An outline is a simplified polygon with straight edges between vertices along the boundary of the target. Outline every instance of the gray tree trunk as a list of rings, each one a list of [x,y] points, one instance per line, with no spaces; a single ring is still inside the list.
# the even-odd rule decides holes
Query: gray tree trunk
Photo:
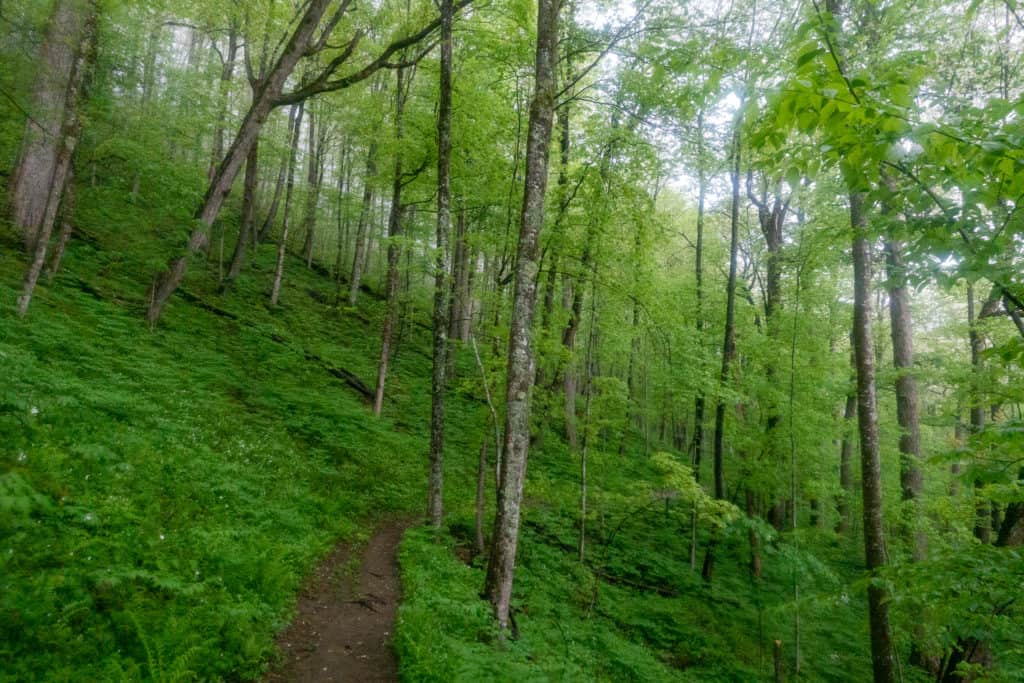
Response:
[[[401,203],[403,183],[402,141],[404,137],[403,120],[405,100],[407,93],[405,81],[405,69],[399,68],[396,73],[395,129],[396,147],[393,176],[391,203],[388,220],[388,234],[386,290],[386,310],[382,330],[382,341],[374,403],[374,414],[380,416],[382,409],[388,369],[392,351],[393,337],[399,310],[398,293],[399,295],[401,249],[398,240],[402,232],[402,207]]]
[[[500,629],[509,628],[511,603],[522,498],[530,437],[530,400],[535,374],[535,360],[530,338],[537,292],[538,239],[543,223],[554,106],[559,4],[556,0],[538,0],[538,7],[535,90],[529,116],[524,195],[521,215],[508,350],[505,434],[491,554],[488,565],[485,592],[493,608]]]
[[[886,564],[886,551],[884,537],[882,489],[875,374],[875,355],[872,328],[872,254],[863,194],[854,192],[849,195],[851,222],[854,232],[853,250],[855,303],[854,308],[854,346],[856,355],[858,419],[860,437],[864,538],[867,570],[874,573]],[[894,680],[894,666],[886,590],[881,586],[871,582],[868,587],[869,616],[874,683],[889,683]]]
[[[698,203],[696,222],[695,265],[696,289],[696,308],[695,323],[698,339],[702,338],[704,329],[703,294],[703,273],[704,223],[707,182],[704,164],[704,119],[702,110],[697,117],[697,136]],[[694,401],[694,430],[692,446],[693,451],[691,460],[695,482],[700,482],[700,469],[704,446],[705,398],[704,392],[698,387]],[[690,527],[690,568],[696,570],[697,531],[697,511],[695,503],[691,512]]]
[[[259,143],[257,139],[251,147],[246,163],[246,168],[243,186],[243,198],[241,222],[239,232],[229,268],[225,278],[227,282],[233,281],[239,274],[243,266],[248,243],[254,230],[258,177]]]
[[[47,195],[38,229],[33,237],[34,243],[33,259],[25,275],[22,293],[18,300],[18,316],[25,316],[44,265],[52,232],[66,187],[73,174],[72,163],[74,153],[81,130],[81,119],[78,108],[86,72],[95,51],[97,10],[95,2],[89,2],[84,8],[86,14],[84,27],[78,37],[79,43],[73,47],[75,55],[65,88],[64,107],[57,141],[58,147],[53,162],[52,174],[49,179]],[[70,202],[66,207],[65,221],[69,224],[71,207]]]
[[[428,515],[430,521],[436,528],[441,526],[443,512],[443,479],[446,377],[448,349],[450,255],[449,251],[450,215],[451,96],[453,0],[441,0],[440,78],[437,129],[438,138],[437,205],[435,277],[434,291],[431,402],[429,469]]]
[[[17,161],[13,170],[10,187],[12,223],[21,232],[26,252],[34,255],[44,227],[45,218],[54,193],[54,184],[60,184],[55,198],[59,201],[64,182],[56,183],[58,158],[64,150],[69,108],[74,109],[75,105],[68,102],[69,97],[78,98],[81,76],[77,76],[78,84],[70,86],[83,67],[76,67],[85,52],[90,33],[89,24],[95,21],[96,6],[94,0],[56,0],[38,56],[39,67],[32,93],[31,117],[27,121]]]
[[[237,22],[232,18],[228,30],[228,41],[226,51],[223,55],[223,59],[218,86],[218,96],[220,103],[218,114],[217,123],[214,130],[212,150],[208,168],[208,179],[213,180],[218,164],[224,156],[224,144],[225,128],[230,100],[230,90],[235,68],[238,46],[238,29]]]
[[[982,375],[984,368],[982,353],[984,349],[984,340],[976,325],[977,321],[974,289],[972,284],[968,284],[968,315],[970,354],[972,367],[970,417],[970,432],[975,436],[984,431],[986,420],[984,398],[981,393]],[[976,514],[975,519],[974,534],[982,543],[987,544],[991,542],[991,511],[989,502],[978,494],[984,483],[976,479],[974,483],[975,505]]]
[[[918,395],[916,379],[913,373],[914,360],[910,298],[907,285],[902,243],[894,239],[887,239],[886,244],[887,277],[889,284],[889,303],[894,366],[898,374],[896,380],[897,417],[901,430],[899,445],[901,455],[900,464],[900,475],[902,499],[911,503],[913,507],[913,526],[917,526],[918,510],[923,492],[923,472],[920,466],[920,436]],[[913,560],[922,562],[927,556],[927,536],[919,529],[913,532]]]
[[[294,124],[292,143],[287,176],[282,231],[278,244],[276,265],[270,300],[272,306],[277,306],[282,282],[288,237],[291,221],[291,213],[297,153],[304,109],[304,105],[300,102],[297,106],[293,106]]]
[[[267,240],[273,227],[280,204],[280,200],[282,196],[285,185],[289,164],[289,157],[281,162],[278,172],[273,195],[269,209],[263,223],[257,233],[256,240],[256,246],[261,243]],[[288,127],[288,138],[290,142],[293,136],[294,114],[293,107],[289,116]]]
[[[362,279],[370,227],[374,195],[372,183],[373,178],[376,174],[376,155],[377,147],[376,142],[372,140],[367,153],[366,170],[363,182],[363,191],[362,206],[357,227],[353,262],[349,284],[349,306],[355,306],[357,301]]]
[[[856,417],[857,409],[856,391],[854,387],[847,396],[843,416],[839,469],[839,478],[840,492],[837,506],[839,518],[837,528],[837,532],[844,535],[848,534],[851,528],[850,509],[850,504],[855,494],[852,467],[853,454],[856,435],[853,429],[853,422]],[[855,366],[855,358],[851,348],[851,365]]]
[[[730,263],[726,295],[726,314],[721,369],[719,382],[723,389],[730,383],[730,366],[736,355],[735,334],[735,299],[737,276],[739,237],[740,163],[741,154],[738,124],[733,136],[733,166],[731,174],[732,191],[730,225]],[[724,441],[725,401],[720,398],[716,406],[713,440],[713,462],[714,492],[716,499],[725,500],[724,471]],[[702,578],[708,582],[712,581],[716,540],[713,536],[707,547],[702,568]]]
[[[309,129],[308,152],[309,161],[307,169],[307,187],[306,204],[304,218],[304,234],[302,256],[308,268],[311,268],[319,197],[322,171],[322,144],[326,127],[322,123],[318,133],[315,129],[315,122],[311,110],[309,116]]]

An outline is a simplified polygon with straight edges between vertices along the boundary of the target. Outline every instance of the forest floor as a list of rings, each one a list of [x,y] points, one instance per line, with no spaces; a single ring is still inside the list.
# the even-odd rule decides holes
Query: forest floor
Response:
[[[278,645],[286,660],[264,679],[269,683],[321,683],[345,681],[398,681],[398,664],[392,643],[401,590],[396,550],[408,523],[392,521],[380,525],[364,547],[340,543],[314,571],[298,600],[295,620],[278,636]]]
[[[143,320],[151,274],[179,245],[169,243],[186,216],[161,217],[151,206],[115,204],[122,190],[103,186],[80,191],[81,225],[58,276],[40,287],[25,320],[0,309],[0,580],[0,681],[397,680],[416,681],[752,681],[767,675],[771,640],[793,632],[792,576],[801,571],[801,640],[805,681],[862,680],[870,672],[865,608],[846,588],[861,569],[854,540],[820,534],[802,540],[799,550],[765,529],[763,581],[749,580],[747,528],[738,525],[722,536],[715,583],[709,587],[688,564],[691,506],[657,497],[672,481],[635,440],[619,455],[618,414],[601,417],[587,465],[592,489],[587,563],[577,560],[579,461],[551,420],[537,421],[544,438],[532,447],[515,588],[519,641],[500,638],[488,603],[480,598],[485,556],[462,560],[472,546],[479,443],[490,439],[489,414],[472,350],[455,344],[455,378],[446,401],[445,524],[441,531],[386,521],[410,518],[425,500],[430,413],[429,283],[412,292],[381,419],[372,418],[365,383],[376,376],[383,302],[366,290],[357,308],[333,305],[337,283],[291,258],[279,306],[262,305],[276,265],[276,245],[262,245],[231,289],[221,291],[215,263],[199,260],[156,331]],[[24,264],[0,217],[0,301],[15,301]],[[555,414],[543,392],[535,408],[537,415]],[[486,365],[490,377],[501,377],[501,353]],[[488,481],[486,520],[493,514],[493,485]]]

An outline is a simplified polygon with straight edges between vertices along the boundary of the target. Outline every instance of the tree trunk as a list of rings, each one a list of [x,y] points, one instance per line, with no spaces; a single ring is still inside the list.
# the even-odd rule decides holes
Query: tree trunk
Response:
[[[726,296],[726,317],[723,343],[722,362],[719,382],[723,390],[730,382],[730,365],[735,356],[735,301],[739,238],[740,164],[740,136],[737,123],[737,128],[733,136],[733,166],[731,176],[732,192],[730,226],[730,263]],[[725,401],[720,398],[716,405],[713,448],[714,492],[716,499],[725,500],[723,459],[724,441]],[[707,548],[702,571],[702,578],[708,582],[712,581],[716,540],[712,538]]]
[[[381,349],[374,403],[374,415],[381,416],[387,374],[392,348],[392,340],[399,310],[398,299],[400,279],[399,265],[401,250],[398,240],[402,232],[402,207],[401,202],[403,183],[402,143],[403,137],[403,117],[406,94],[405,69],[399,68],[396,73],[395,132],[396,144],[390,211],[388,221],[388,234],[386,292],[386,310],[383,324]]]
[[[438,145],[436,249],[435,268],[431,399],[429,491],[428,510],[430,522],[436,527],[440,527],[443,513],[443,478],[446,376],[448,349],[447,328],[449,321],[449,285],[450,255],[449,251],[450,213],[451,97],[453,0],[441,0],[440,75],[437,132]]]
[[[470,295],[471,251],[467,241],[466,209],[459,209],[456,225],[456,245],[453,266],[452,290],[449,332],[449,338],[457,339],[461,342],[468,342],[468,323],[472,314]]]
[[[218,96],[220,103],[216,125],[214,130],[212,150],[207,174],[209,181],[214,178],[218,164],[224,155],[224,141],[225,127],[230,101],[230,89],[233,78],[238,48],[238,28],[237,23],[233,18],[229,25],[227,50],[224,54],[218,87]]]
[[[851,223],[855,233],[853,247],[855,303],[854,308],[854,345],[856,354],[858,419],[860,435],[864,537],[867,570],[874,573],[886,564],[886,552],[884,539],[881,471],[875,377],[875,359],[871,301],[872,267],[871,245],[864,206],[864,195],[853,191],[850,195]],[[883,587],[873,583],[868,586],[869,616],[874,679],[875,683],[889,683],[894,680],[894,665],[886,593]]]
[[[902,253],[903,245],[897,240],[889,238],[886,242],[886,256],[889,286],[889,301],[894,367],[898,373],[896,381],[897,417],[901,430],[899,445],[901,455],[900,464],[900,475],[902,499],[910,503],[913,511],[913,518],[910,525],[913,530],[912,555],[914,561],[923,561],[927,554],[927,538],[922,529],[916,529],[923,490],[923,473],[920,466],[920,440],[918,394],[916,380],[913,374],[914,359],[910,299]]]
[[[854,487],[852,465],[855,436],[852,425],[857,412],[857,400],[855,387],[848,395],[846,400],[843,418],[839,468],[839,478],[840,492],[837,506],[839,517],[837,528],[837,533],[844,535],[848,534],[850,530],[850,503],[854,495]],[[851,364],[855,365],[855,360],[851,349]]]
[[[482,555],[485,550],[485,543],[483,525],[486,490],[487,460],[487,446],[489,439],[487,432],[490,425],[489,419],[479,451],[478,462],[475,503],[475,552]]]
[[[280,200],[283,193],[290,164],[291,154],[281,162],[275,185],[274,192],[269,209],[262,225],[257,233],[256,245],[264,242],[269,238],[280,204]],[[294,118],[295,106],[289,109],[288,130],[289,148],[294,148],[297,143],[297,139],[294,134]]]
[[[246,163],[246,168],[243,185],[243,201],[241,223],[235,247],[229,268],[225,278],[226,282],[231,282],[238,276],[244,264],[247,247],[253,233],[255,220],[258,177],[259,142],[257,138],[251,148]]]
[[[74,177],[74,165],[72,164],[66,183],[61,213],[62,214],[61,227],[49,265],[46,270],[47,278],[50,282],[58,272],[73,230],[75,198]]]
[[[590,325],[583,371],[584,375],[584,411],[583,432],[580,465],[580,524],[578,548],[578,558],[581,563],[585,561],[586,544],[587,494],[587,469],[590,439],[590,428],[592,403],[593,353],[594,340],[596,333],[596,291],[592,284],[591,291],[591,298]]]
[[[308,165],[307,174],[307,193],[304,220],[304,236],[302,256],[308,268],[311,268],[320,188],[322,172],[322,160],[325,126],[321,123],[321,130],[317,134],[314,125],[314,118],[311,111],[309,115]]]
[[[79,94],[84,68],[83,56],[91,51],[89,44],[95,31],[96,4],[94,0],[56,0],[38,56],[39,67],[32,93],[31,118],[27,119],[18,158],[12,173],[10,188],[12,223],[21,233],[27,253],[35,255],[49,212],[55,215],[56,207],[49,208],[54,201],[59,202],[64,185],[63,178],[57,179],[58,172],[66,178],[68,168],[58,171],[58,157],[65,156],[69,164],[76,140],[71,140],[71,149],[67,150],[68,124],[78,118],[74,111]]]
[[[151,302],[146,318],[152,325],[158,321],[164,307],[185,276],[190,255],[205,249],[208,243],[208,230],[218,215],[241,167],[282,90],[285,82],[300,59],[309,49],[313,35],[331,0],[310,0],[277,61],[265,79],[254,89],[252,102],[226,155],[216,170],[202,202],[195,215],[199,225],[192,232],[187,243],[187,253],[170,261],[165,271],[158,275],[151,293]]]
[[[968,316],[970,353],[972,369],[971,387],[970,426],[971,435],[975,437],[985,430],[985,410],[984,399],[981,392],[983,365],[982,353],[984,349],[984,341],[976,326],[977,320],[975,313],[975,300],[973,284],[968,283]],[[982,481],[976,479],[974,483],[975,507],[976,514],[975,519],[974,534],[982,543],[987,544],[991,542],[991,512],[989,502],[978,494],[984,485]]]
[[[340,286],[345,260],[345,252],[348,228],[347,204],[345,200],[350,185],[351,169],[351,164],[347,138],[343,142],[339,152],[338,167],[337,190],[338,194],[335,214],[337,233],[336,256],[334,275],[336,281]]]
[[[283,275],[288,236],[290,228],[292,199],[294,190],[294,181],[298,144],[304,110],[304,106],[302,102],[293,107],[294,119],[293,142],[289,159],[285,201],[282,230],[278,245],[276,266],[270,301],[272,306],[276,306],[278,302]]]
[[[547,186],[549,150],[551,141],[555,92],[555,63],[557,58],[558,14],[559,3],[554,0],[538,0],[537,43],[535,73],[535,91],[529,117],[524,196],[521,214],[508,354],[505,436],[491,556],[488,565],[485,592],[493,607],[498,626],[503,630],[509,628],[512,590],[523,488],[529,445],[530,419],[530,399],[535,373],[534,351],[531,346],[531,330],[536,299],[536,280],[538,268],[538,237],[544,221],[544,202]]]
[[[25,275],[22,294],[18,300],[18,316],[25,316],[44,265],[52,231],[66,187],[73,175],[72,160],[82,126],[78,106],[84,87],[85,75],[95,51],[97,14],[96,3],[90,1],[84,10],[87,14],[84,27],[78,36],[80,43],[74,47],[75,56],[68,78],[59,133],[59,145],[54,159],[44,211],[35,236],[33,259]],[[65,221],[70,222],[71,202],[65,206]]]
[[[703,111],[699,111],[697,121],[697,138],[698,202],[696,224],[695,267],[696,287],[696,308],[695,323],[698,340],[703,337],[704,324],[703,313],[703,256],[704,222],[706,194],[706,175],[704,167],[704,126]],[[694,428],[692,447],[693,451],[691,461],[695,482],[700,483],[700,468],[704,445],[705,397],[702,388],[698,386],[695,397]],[[696,570],[697,530],[697,512],[695,503],[691,512],[690,537],[690,565],[692,570]]]
[[[377,148],[376,141],[371,141],[367,153],[366,170],[363,183],[363,191],[362,206],[357,227],[353,262],[349,284],[349,306],[355,306],[358,299],[359,288],[361,284],[367,248],[368,234],[370,227],[374,195],[372,185],[373,178],[376,174],[376,154]]]

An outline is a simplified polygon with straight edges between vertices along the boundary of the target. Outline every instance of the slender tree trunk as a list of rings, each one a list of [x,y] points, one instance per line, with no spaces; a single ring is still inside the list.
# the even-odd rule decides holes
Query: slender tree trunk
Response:
[[[839,517],[837,528],[838,534],[847,535],[850,531],[850,503],[855,496],[852,465],[855,436],[853,424],[857,411],[857,400],[855,386],[847,396],[844,410],[840,451],[839,472],[839,478],[840,492],[837,506]],[[855,365],[852,348],[851,350],[851,364]]]
[[[578,558],[581,563],[585,561],[586,552],[587,486],[587,463],[589,454],[592,395],[592,378],[593,350],[596,326],[596,289],[592,284],[591,291],[590,329],[588,334],[586,355],[584,363],[584,416],[582,444],[580,464],[580,526],[578,548]]]
[[[288,156],[280,165],[270,206],[263,223],[257,233],[256,246],[269,238],[280,204],[280,200],[285,186],[291,155]],[[290,111],[288,125],[288,134],[291,148],[298,142],[294,138],[294,106]]]
[[[391,203],[388,221],[387,273],[386,286],[386,309],[382,331],[381,349],[374,403],[374,414],[380,416],[383,404],[385,386],[392,348],[392,339],[399,311],[398,299],[400,279],[399,265],[401,250],[398,240],[402,232],[402,207],[401,203],[403,184],[402,142],[403,138],[403,116],[406,93],[405,70],[400,67],[396,73],[395,136],[397,141],[394,166]],[[486,458],[485,452],[480,458]]]
[[[336,281],[340,284],[345,260],[345,245],[347,229],[347,213],[345,200],[348,189],[351,165],[347,138],[343,143],[339,152],[338,167],[337,190],[338,194],[335,215],[337,233],[336,256],[334,274]]]
[[[66,183],[61,212],[61,227],[49,265],[46,270],[47,280],[51,281],[58,272],[73,230],[75,199],[74,174],[74,165],[72,165]]]
[[[630,349],[626,374],[627,394],[627,404],[624,412],[622,432],[618,451],[620,456],[625,454],[625,446],[634,417],[639,419],[639,411],[635,409],[637,402],[635,373],[636,359],[639,352],[640,337],[638,332],[640,319],[639,312],[639,301],[637,293],[639,289],[638,275],[640,252],[640,238],[638,234],[635,240],[633,265],[634,277],[634,291],[632,299],[632,307],[630,329]]]
[[[97,8],[94,0],[56,0],[38,56],[39,69],[32,90],[31,118],[27,119],[18,158],[12,174],[10,187],[12,223],[21,232],[26,252],[34,255],[46,225],[48,212],[55,215],[56,207],[51,207],[54,201],[59,202],[68,168],[58,171],[58,157],[66,157],[68,165],[76,142],[72,139],[70,150],[66,149],[69,122],[77,121],[76,108],[85,66],[83,56],[90,52]]]
[[[739,236],[740,166],[740,136],[738,126],[733,136],[733,167],[731,175],[732,189],[730,228],[730,263],[726,295],[726,314],[721,371],[719,381],[721,387],[725,388],[730,382],[730,365],[735,357],[735,305]],[[713,447],[714,491],[716,499],[725,500],[723,453],[724,445],[725,401],[720,398],[716,405]],[[713,575],[714,555],[716,542],[714,537],[707,547],[701,577],[710,583]]]
[[[487,446],[489,439],[487,432],[490,425],[489,419],[479,451],[477,475],[475,505],[475,550],[477,554],[483,554],[485,550],[484,527],[484,512],[486,492],[487,458]]]
[[[961,403],[958,401],[957,405],[956,422],[954,429],[954,443],[958,452],[964,448],[967,440],[966,428],[963,421],[963,411]],[[960,496],[960,485],[961,461],[957,460],[951,463],[950,468],[951,479],[950,484],[950,496],[955,497]]]
[[[902,253],[903,246],[899,241],[890,238],[886,241],[887,277],[889,284],[889,302],[894,366],[898,373],[896,381],[897,417],[901,430],[899,445],[901,455],[900,464],[901,498],[911,504],[913,518],[910,525],[913,533],[912,554],[914,561],[923,561],[927,554],[927,538],[923,531],[916,528],[923,489],[923,473],[920,466],[920,440],[918,394],[916,380],[913,374],[914,359],[910,299]]]
[[[864,537],[867,569],[873,574],[887,563],[884,537],[882,489],[875,376],[875,359],[871,301],[872,263],[871,247],[863,194],[852,191],[850,198],[851,223],[855,233],[853,247],[855,303],[854,308],[854,345],[856,354],[858,419],[860,435]],[[868,587],[869,616],[874,679],[875,683],[889,683],[894,680],[894,666],[886,591],[882,586],[872,583]]]
[[[33,259],[25,275],[22,294],[18,300],[18,316],[25,316],[44,265],[52,232],[66,187],[73,175],[72,160],[82,126],[78,109],[86,73],[95,51],[97,10],[95,2],[89,2],[83,11],[87,12],[84,28],[78,37],[80,42],[75,48],[75,57],[68,77],[59,135],[59,144],[53,164],[52,175],[49,180],[49,190],[42,217],[35,236]],[[70,221],[71,203],[66,206],[66,221]]]
[[[241,223],[235,247],[225,281],[230,282],[237,278],[243,267],[248,244],[253,233],[256,211],[256,200],[259,170],[259,142],[257,139],[251,147],[247,160],[243,186],[243,199]]]
[[[283,276],[288,237],[290,229],[292,200],[294,189],[294,181],[298,143],[304,111],[304,103],[300,103],[295,107],[293,107],[294,117],[293,143],[288,168],[285,203],[283,217],[282,231],[278,245],[276,265],[270,300],[272,306],[276,306],[278,303]]]
[[[430,522],[436,527],[440,527],[443,513],[443,478],[446,376],[448,348],[447,328],[449,321],[449,286],[450,256],[448,243],[450,230],[450,181],[452,42],[453,0],[441,0],[440,77],[437,129],[438,142],[437,205],[435,276],[431,400],[429,492],[428,509]]]
[[[491,555],[488,566],[485,592],[492,604],[499,627],[504,630],[510,626],[511,600],[522,497],[530,437],[530,396],[535,375],[534,351],[531,346],[531,330],[534,314],[538,265],[538,236],[543,223],[554,106],[559,4],[556,0],[538,0],[537,40],[534,95],[529,117],[524,196],[521,215],[518,254],[515,270],[513,305],[509,339],[505,438]]]
[[[449,337],[464,342],[468,341],[468,328],[466,324],[469,320],[472,312],[470,296],[471,250],[468,244],[466,214],[465,208],[461,208],[458,213],[456,224],[456,245],[453,263],[452,293],[450,314]]]
[[[376,141],[371,141],[367,152],[366,171],[363,183],[363,189],[362,206],[357,227],[352,269],[349,281],[349,306],[355,306],[358,299],[359,289],[361,285],[370,226],[374,195],[372,184],[372,180],[376,173],[376,156],[377,148]]]
[[[696,287],[696,309],[695,322],[698,339],[702,339],[704,327],[703,308],[703,256],[704,222],[707,180],[704,165],[704,126],[703,111],[699,111],[697,122],[698,207],[696,223],[695,267]],[[695,398],[693,449],[691,462],[695,481],[700,483],[700,470],[704,444],[705,398],[703,390],[698,386]],[[695,503],[691,512],[690,529],[690,568],[696,570],[697,532],[697,511]]]
[[[973,284],[968,283],[968,315],[970,354],[972,367],[970,417],[970,430],[973,437],[984,431],[986,417],[984,401],[980,389],[982,382],[984,341],[976,326],[977,320],[975,313],[975,298]],[[975,508],[976,512],[974,534],[982,543],[987,544],[991,542],[991,511],[989,502],[978,494],[985,484],[977,478],[974,482]]]
[[[308,152],[309,160],[307,176],[307,194],[304,221],[304,236],[302,256],[308,268],[311,268],[320,188],[322,172],[322,145],[325,141],[324,134],[326,127],[321,123],[318,139],[314,126],[314,117],[310,111],[309,120],[309,129]]]
[[[230,101],[230,91],[234,73],[238,48],[238,28],[237,23],[233,18],[229,24],[227,49],[224,54],[218,87],[218,97],[220,103],[216,125],[214,130],[212,150],[207,173],[209,181],[214,178],[218,164],[224,156],[224,141],[225,127]]]
[[[199,225],[192,231],[186,246],[186,253],[170,261],[165,271],[158,275],[151,293],[151,302],[146,318],[152,325],[157,322],[169,298],[176,290],[185,276],[190,255],[204,250],[208,244],[208,231],[216,218],[253,144],[282,91],[285,82],[309,48],[314,33],[331,0],[310,0],[301,18],[267,77],[254,89],[252,102],[226,155],[218,167],[195,216]]]

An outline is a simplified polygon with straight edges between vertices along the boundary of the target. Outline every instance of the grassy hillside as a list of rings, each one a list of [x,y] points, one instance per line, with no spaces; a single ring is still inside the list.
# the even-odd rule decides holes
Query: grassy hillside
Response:
[[[429,394],[429,334],[422,326],[410,325],[394,365],[386,414],[377,421],[351,378],[370,384],[375,372],[381,303],[367,293],[356,310],[334,308],[332,280],[289,260],[281,307],[266,307],[275,247],[266,244],[234,288],[222,295],[205,265],[198,262],[156,331],[143,323],[144,294],[159,245],[173,243],[174,233],[143,208],[127,206],[116,216],[99,212],[113,200],[101,188],[83,192],[80,231],[55,282],[39,289],[28,318],[18,321],[6,303],[0,321],[0,365],[5,379],[0,397],[0,680],[245,680],[257,677],[273,657],[273,635],[287,623],[301,579],[332,544],[366,535],[377,517],[418,513],[424,505]],[[724,533],[716,583],[707,588],[688,564],[689,505],[664,494],[667,473],[646,457],[595,450],[591,460],[592,519],[587,563],[576,561],[577,460],[552,432],[532,454],[515,602],[519,641],[500,641],[482,599],[483,559],[470,553],[476,459],[487,416],[471,354],[463,348],[449,412],[447,467],[448,525],[440,535],[418,527],[407,535],[401,554],[406,600],[401,609],[397,644],[405,680],[752,680],[771,669],[771,639],[790,641],[794,620],[789,581],[794,567],[801,567],[801,631],[807,680],[858,680],[868,671],[864,598],[842,592],[840,579],[806,553],[785,545],[765,547],[766,580],[751,584],[744,566],[746,531],[741,524]],[[0,301],[14,302],[24,262],[7,230],[0,258]],[[854,574],[856,550],[830,545],[816,550]]]

